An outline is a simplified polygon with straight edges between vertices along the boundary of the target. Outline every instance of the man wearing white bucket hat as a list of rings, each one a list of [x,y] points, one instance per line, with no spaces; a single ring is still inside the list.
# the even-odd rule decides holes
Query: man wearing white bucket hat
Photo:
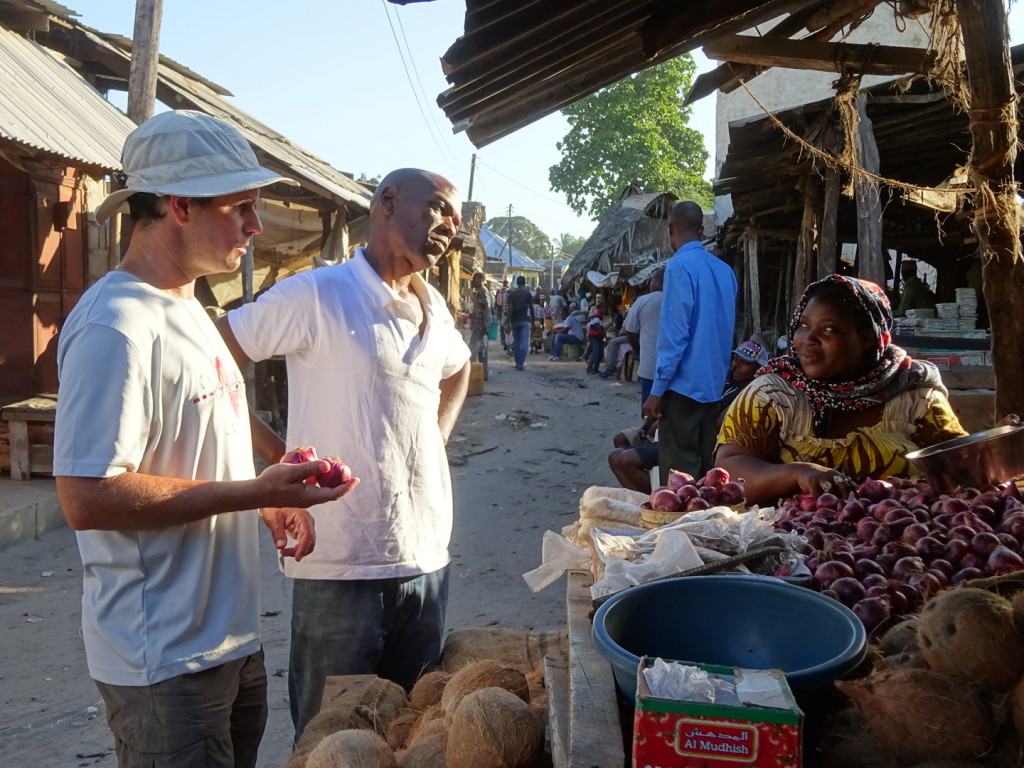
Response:
[[[165,112],[144,123],[127,137],[123,151],[124,187],[110,195],[95,212],[101,222],[126,202],[136,228],[122,263],[86,291],[63,325],[58,351],[60,386],[55,438],[54,473],[61,506],[77,537],[84,568],[83,635],[90,672],[104,700],[120,766],[254,766],[267,715],[266,680],[259,630],[257,507],[267,505],[262,515],[282,555],[302,559],[315,544],[311,515],[303,508],[341,497],[357,482],[331,489],[304,484],[306,478],[329,468],[324,462],[272,466],[256,478],[242,375],[193,291],[196,277],[237,269],[251,237],[263,229],[254,207],[261,187],[286,179],[260,166],[241,133],[217,119],[195,112]],[[287,548],[288,532],[298,540]]]

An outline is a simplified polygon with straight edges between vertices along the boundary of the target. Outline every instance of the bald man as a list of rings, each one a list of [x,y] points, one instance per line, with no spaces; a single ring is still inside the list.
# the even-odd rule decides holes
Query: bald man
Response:
[[[700,477],[709,467],[717,433],[718,405],[729,368],[734,329],[737,280],[731,267],[705,250],[701,244],[703,233],[703,211],[695,202],[676,203],[670,214],[669,233],[671,245],[676,251],[666,266],[658,334],[655,375],[650,394],[643,406],[644,417],[659,420],[659,469],[663,486],[672,468]]]
[[[299,564],[284,562],[283,571],[293,579],[292,629],[289,680],[290,703],[297,741],[310,719],[318,712],[326,676],[373,673],[410,688],[421,672],[439,662],[448,592],[448,547],[453,519],[452,491],[445,447],[467,392],[471,355],[440,294],[419,276],[443,256],[459,229],[461,200],[453,185],[440,175],[416,169],[401,169],[388,174],[378,185],[371,202],[369,243],[346,262],[286,278],[252,303],[221,317],[218,326],[239,363],[285,355],[289,382],[287,446],[314,445],[321,455],[336,455],[350,465],[362,483],[340,503],[328,503],[314,513],[319,546]],[[276,463],[286,446],[269,433],[256,445],[265,461]]]

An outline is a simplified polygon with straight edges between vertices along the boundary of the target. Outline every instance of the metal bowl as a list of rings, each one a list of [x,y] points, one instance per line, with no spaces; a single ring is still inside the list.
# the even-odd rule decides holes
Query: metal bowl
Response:
[[[1011,426],[1000,426],[944,442],[907,454],[906,458],[913,462],[937,492],[950,492],[959,487],[977,487],[987,484],[999,484],[1024,476],[1024,425]]]

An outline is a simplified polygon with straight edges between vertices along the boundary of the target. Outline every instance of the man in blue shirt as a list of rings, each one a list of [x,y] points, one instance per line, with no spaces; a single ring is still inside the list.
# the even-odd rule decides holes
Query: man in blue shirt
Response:
[[[705,250],[700,243],[703,232],[703,211],[695,202],[680,202],[673,207],[669,220],[670,243],[676,252],[665,269],[663,302],[660,316],[655,376],[651,392],[643,407],[644,417],[659,420],[660,475],[662,484],[666,483],[669,469],[674,468],[699,477],[709,468],[717,431],[718,405],[729,368],[735,317],[737,282],[731,267]]]

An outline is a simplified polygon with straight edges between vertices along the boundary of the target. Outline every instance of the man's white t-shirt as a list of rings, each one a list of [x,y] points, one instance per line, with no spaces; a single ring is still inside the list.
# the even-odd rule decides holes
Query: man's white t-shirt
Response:
[[[637,377],[654,380],[657,361],[657,340],[661,309],[664,292],[658,291],[645,294],[636,299],[627,314],[623,324],[623,330],[632,333],[639,333],[640,339],[639,362],[637,368]]]
[[[283,279],[256,301],[228,314],[231,329],[245,354],[254,361],[285,354],[288,372],[288,448],[312,444],[320,456],[336,456],[349,465],[361,482],[349,495],[311,509],[316,521],[317,547],[299,563],[289,560],[283,565],[286,575],[299,578],[346,580],[400,577],[432,572],[447,565],[453,513],[450,473],[438,419],[441,380],[456,374],[471,357],[441,295],[415,274],[410,285],[423,304],[426,320],[422,337],[412,309],[378,276],[358,248],[350,261]]]
[[[243,379],[224,342],[198,301],[176,298],[124,272],[112,271],[85,292],[62,328],[58,350],[60,386],[55,435],[54,475],[105,478],[129,471],[175,478],[203,480],[243,480],[255,477]],[[76,532],[83,564],[83,632],[90,673],[95,680],[114,685],[141,686],[226,663],[260,650],[257,514],[253,511],[226,513],[179,526],[147,530],[143,510],[139,530]]]

